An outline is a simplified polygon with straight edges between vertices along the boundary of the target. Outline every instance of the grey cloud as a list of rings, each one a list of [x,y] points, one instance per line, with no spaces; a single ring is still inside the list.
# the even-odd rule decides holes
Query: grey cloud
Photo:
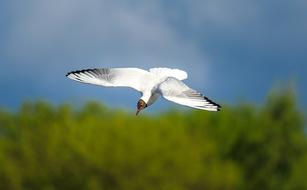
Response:
[[[106,60],[111,63],[120,64],[127,66],[133,62],[138,66],[147,67],[161,65],[180,66],[187,68],[193,63],[197,65],[205,63],[206,59],[204,54],[197,49],[191,41],[183,40],[177,36],[176,28],[169,25],[162,16],[161,10],[159,3],[138,3],[138,6],[131,6],[118,4],[113,1],[103,1],[93,0],[85,2],[81,1],[66,0],[66,1],[54,0],[56,1],[32,1],[32,6],[24,7],[15,4],[14,21],[11,31],[6,42],[8,53],[19,64],[20,60],[37,60],[32,62],[33,66],[40,66],[39,60],[48,57],[52,59],[56,56],[66,54],[76,55],[76,57],[81,54],[86,57],[94,56],[96,60],[89,60],[98,62]]]
[[[62,89],[75,89],[63,77],[67,70],[91,67],[137,67],[148,68],[158,66],[164,66],[180,68],[186,70],[191,73],[187,82],[197,88],[204,89],[230,97],[241,96],[240,92],[247,96],[257,96],[248,93],[255,82],[265,92],[274,78],[271,73],[287,71],[295,74],[303,72],[298,68],[307,60],[303,53],[307,46],[307,4],[301,0],[285,1],[204,0],[190,1],[186,0],[170,1],[143,1],[131,0],[127,1],[97,0],[34,0],[24,1],[13,0],[5,2],[5,7],[8,11],[0,11],[0,21],[7,19],[7,22],[1,22],[0,37],[1,41],[0,48],[0,80],[13,84],[11,93],[17,94],[16,99],[29,94],[18,81],[26,81],[36,93],[49,92],[63,97],[68,96]],[[262,73],[264,65],[267,70],[260,79],[256,72]],[[95,90],[93,90],[87,95],[92,96]],[[286,62],[295,58],[295,62]],[[228,85],[227,91],[222,87]],[[14,71],[14,77],[10,74]]]

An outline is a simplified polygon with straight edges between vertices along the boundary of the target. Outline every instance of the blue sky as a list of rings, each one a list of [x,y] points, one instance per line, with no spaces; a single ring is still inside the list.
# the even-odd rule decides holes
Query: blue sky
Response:
[[[0,106],[15,109],[22,101],[41,99],[56,103],[67,102],[80,104],[89,99],[99,100],[111,106],[122,107],[133,110],[140,94],[130,89],[110,89],[76,83],[65,78],[66,71],[96,67],[138,67],[146,69],[159,66],[184,69],[189,73],[188,84],[220,103],[232,104],[241,100],[262,103],[270,89],[277,84],[281,86],[289,81],[295,81],[300,102],[306,106],[307,91],[305,85],[307,78],[307,1],[298,0],[286,1],[207,0],[149,1],[130,0],[126,1],[98,0],[31,0],[25,1],[12,0],[0,2]],[[161,100],[153,109],[168,108],[176,105]]]

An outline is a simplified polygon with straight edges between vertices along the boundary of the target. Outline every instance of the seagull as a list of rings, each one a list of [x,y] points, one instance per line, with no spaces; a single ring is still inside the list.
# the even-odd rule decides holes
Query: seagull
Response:
[[[75,81],[107,87],[129,87],[139,91],[142,95],[137,104],[137,108],[136,115],[138,115],[140,111],[150,106],[161,96],[170,101],[186,106],[198,109],[210,111],[219,111],[221,107],[220,105],[214,102],[202,94],[184,84],[182,80],[186,80],[188,76],[185,71],[177,69],[165,68],[152,68],[148,71],[137,68],[98,68],[93,69],[88,69],[72,71],[66,74],[67,77]]]

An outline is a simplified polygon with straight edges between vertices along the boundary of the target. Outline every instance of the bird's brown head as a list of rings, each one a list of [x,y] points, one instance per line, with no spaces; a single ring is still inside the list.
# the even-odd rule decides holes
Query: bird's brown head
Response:
[[[136,114],[137,116],[139,112],[143,109],[147,107],[147,104],[144,102],[146,101],[144,101],[141,99],[140,99],[137,104],[137,109]]]

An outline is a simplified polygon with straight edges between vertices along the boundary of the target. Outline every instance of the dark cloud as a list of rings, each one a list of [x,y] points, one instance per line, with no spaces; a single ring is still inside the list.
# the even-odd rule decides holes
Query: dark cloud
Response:
[[[95,67],[135,67],[148,68],[158,66],[176,67],[187,70],[190,75],[187,82],[192,86],[208,93],[223,101],[232,102],[239,97],[258,102],[262,100],[268,90],[276,81],[296,79],[301,97],[307,94],[302,82],[307,80],[304,72],[307,59],[305,52],[307,48],[307,4],[302,1],[290,1],[286,2],[274,1],[267,2],[235,0],[231,2],[224,0],[190,1],[184,0],[168,2],[162,1],[135,1],[117,2],[109,0],[102,1],[98,0],[83,1],[79,0],[32,1],[22,2],[14,0],[8,2],[2,2],[0,17],[1,24],[0,37],[1,89],[10,84],[6,92],[0,95],[4,105],[13,106],[17,104],[26,97],[45,98],[55,102],[65,101],[73,97],[89,97],[100,98],[109,101],[116,100],[117,105],[130,105],[120,98],[122,93],[128,94],[134,100],[135,93],[128,90],[119,90],[116,96],[106,90],[100,91],[98,96],[96,88],[80,86],[64,78],[65,72],[75,69]],[[86,87],[87,91],[79,90]]]

